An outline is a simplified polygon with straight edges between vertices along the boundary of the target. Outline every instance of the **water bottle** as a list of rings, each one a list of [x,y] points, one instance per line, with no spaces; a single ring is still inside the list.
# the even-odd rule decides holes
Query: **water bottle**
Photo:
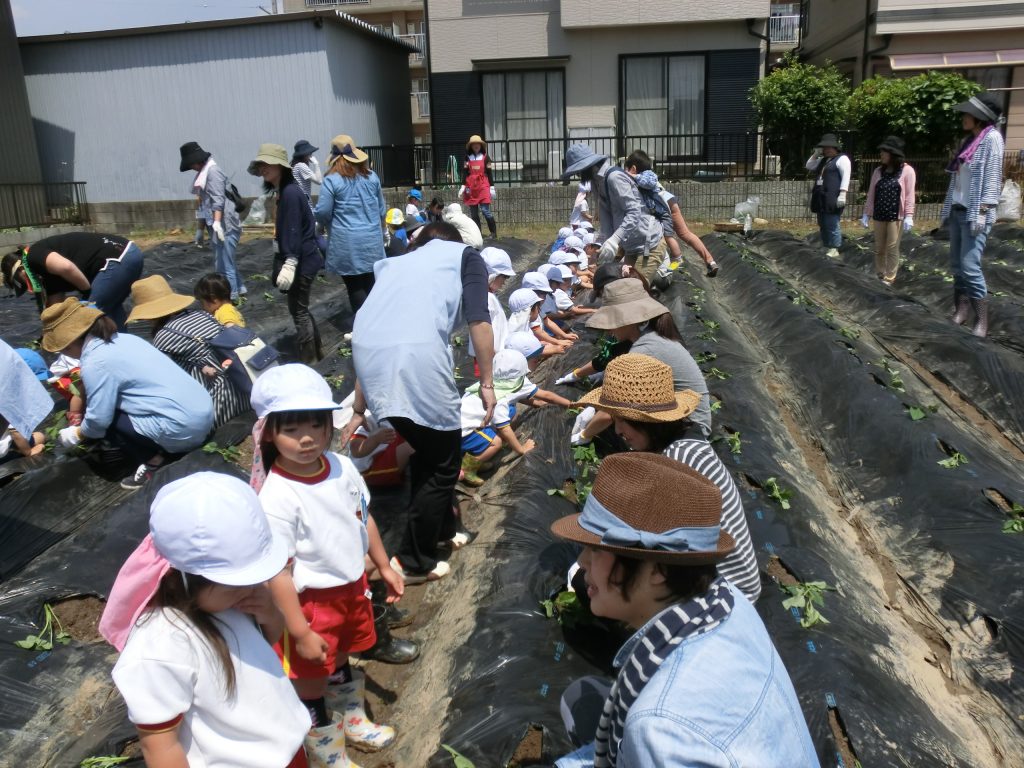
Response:
[[[751,234],[753,229],[752,222],[752,217],[750,213],[747,213],[744,218],[743,231],[745,237],[749,237]]]

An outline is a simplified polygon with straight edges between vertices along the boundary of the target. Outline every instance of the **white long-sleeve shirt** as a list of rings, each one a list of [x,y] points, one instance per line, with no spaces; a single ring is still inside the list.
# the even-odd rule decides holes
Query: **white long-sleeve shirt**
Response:
[[[836,160],[836,166],[840,173],[840,192],[848,192],[849,186],[852,171],[852,165],[849,157],[844,154],[840,154]],[[813,172],[817,171],[819,163],[822,161],[823,157],[813,153],[805,165],[806,169]],[[816,183],[821,184],[822,182],[820,176]]]

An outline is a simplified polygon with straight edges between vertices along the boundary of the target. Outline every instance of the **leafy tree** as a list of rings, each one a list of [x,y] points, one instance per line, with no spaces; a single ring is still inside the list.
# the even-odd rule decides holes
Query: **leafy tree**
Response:
[[[861,147],[865,150],[874,149],[887,135],[896,135],[906,140],[908,157],[945,156],[961,135],[960,116],[950,108],[983,90],[978,84],[952,72],[930,71],[913,77],[897,78],[879,76],[863,81],[849,98],[849,115],[852,126],[858,131]]]
[[[757,121],[768,137],[769,151],[782,156],[784,173],[802,172],[804,161],[814,143],[826,132],[836,132],[845,126],[848,100],[851,91],[848,79],[830,62],[823,67],[801,63],[794,54],[788,53],[781,67],[765,77],[750,90],[750,97]]]

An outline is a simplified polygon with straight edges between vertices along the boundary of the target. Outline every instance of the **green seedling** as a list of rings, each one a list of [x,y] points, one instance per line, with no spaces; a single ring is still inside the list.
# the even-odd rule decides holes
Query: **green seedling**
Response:
[[[990,295],[997,297],[1004,298],[1009,296],[1008,292],[1002,291],[995,291],[990,293],[992,294]]]
[[[708,376],[714,378],[721,380],[725,380],[731,378],[731,374],[728,373],[721,370],[716,367],[712,367],[707,373]]]
[[[559,624],[569,629],[588,622],[590,616],[589,612],[580,602],[577,594],[573,591],[566,590],[561,592],[552,599],[544,600],[540,604],[547,619],[555,618]]]
[[[326,278],[321,274],[316,275],[316,282],[326,284],[327,282]]]
[[[1003,533],[1016,534],[1024,533],[1024,506],[1014,502],[1009,512],[1010,518],[1004,522],[1002,529]]]
[[[711,362],[717,359],[717,354],[712,352],[704,352],[698,354],[695,359],[698,364],[702,364],[706,363]]]
[[[912,421],[918,421],[926,419],[928,414],[926,410],[917,406],[910,406],[908,409],[908,415]]]
[[[571,407],[566,409],[567,414],[571,416],[576,416],[583,411],[581,407]]]
[[[64,428],[68,426],[67,419],[67,410],[62,410],[55,413],[52,418],[49,426],[45,427],[43,431],[45,436],[45,446],[44,450],[47,452],[52,452],[55,446],[60,431]]]
[[[817,316],[828,324],[834,320],[834,311],[827,309],[823,309]]]
[[[717,343],[717,339],[710,331],[706,331],[698,334],[697,338],[701,340],[710,342]]]
[[[723,406],[723,402],[720,400],[712,400],[710,407],[710,411],[713,413],[717,413]]]
[[[446,744],[442,744],[441,747],[449,753],[453,760],[454,768],[475,768],[474,763],[450,746]]]
[[[243,307],[248,303],[248,299],[247,295],[241,295],[234,301],[238,307]]]
[[[351,348],[347,347],[340,347],[337,353],[340,357],[345,358],[351,358],[353,353]]]
[[[948,274],[944,274],[942,277],[943,282],[946,283],[952,283],[954,282],[954,278],[953,276]]]
[[[968,458],[958,451],[954,451],[948,458],[936,462],[941,466],[948,469],[954,469],[966,464],[969,463]]]
[[[338,374],[333,376],[325,377],[325,379],[329,385],[334,389],[339,389],[345,381],[345,377],[341,374]]]
[[[707,328],[712,331],[716,330],[720,328],[720,324],[718,322],[711,320],[701,320],[701,323]]]
[[[66,631],[50,604],[44,604],[44,615],[45,621],[42,630],[36,635],[28,635],[25,639],[13,642],[18,647],[29,650],[42,651],[52,650],[55,642],[61,645],[68,645],[72,638]]]
[[[563,498],[567,497],[564,489],[558,488],[551,488],[546,491],[548,496],[559,496]]]
[[[132,759],[129,757],[107,756],[98,756],[84,759],[80,764],[80,768],[108,768],[125,763]]]
[[[880,366],[889,374],[890,378],[888,386],[889,388],[901,393],[905,392],[905,386],[900,373],[897,369],[892,366],[887,358],[882,358],[876,363]]]
[[[574,460],[585,465],[596,466],[601,462],[597,454],[595,446],[592,443],[587,445],[576,445],[573,450]]]
[[[818,606],[822,606],[824,602],[824,592],[835,590],[822,581],[802,582],[792,585],[782,586],[783,591],[790,596],[781,602],[786,609],[797,608],[803,613],[800,623],[803,628],[810,628],[818,624],[827,624],[831,623],[818,611]]]
[[[998,259],[992,261],[991,264],[995,265],[1004,266],[1008,266],[1008,262],[1004,259]]]
[[[268,302],[274,302],[275,298],[273,294],[268,291],[264,291],[263,296],[264,300]]]
[[[853,328],[841,327],[838,332],[845,337],[849,339],[855,340],[859,338],[862,332],[858,329]]]
[[[460,336],[454,336],[452,339],[452,347],[460,347],[464,346],[464,339]]]
[[[811,301],[807,297],[799,293],[792,297],[792,301],[794,305],[798,306],[803,305],[810,305]]]
[[[264,273],[256,273],[249,276],[249,281],[256,282],[269,281],[270,277]]]
[[[205,444],[202,448],[203,452],[209,454],[218,453],[226,462],[237,462],[240,456],[240,448],[234,445],[221,447],[214,440]]]
[[[903,266],[906,271],[913,272],[916,270],[915,265],[911,263],[909,263]]]
[[[727,431],[725,439],[730,448],[731,454],[741,454],[742,450],[742,445],[739,431],[731,432]]]
[[[769,497],[779,503],[783,510],[787,510],[791,507],[789,500],[792,496],[792,491],[788,489],[781,487],[775,477],[770,477],[765,482],[764,489],[767,493]]]

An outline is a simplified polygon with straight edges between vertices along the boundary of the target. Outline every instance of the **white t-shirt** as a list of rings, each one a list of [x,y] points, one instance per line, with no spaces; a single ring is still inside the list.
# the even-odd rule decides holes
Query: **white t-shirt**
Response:
[[[522,386],[514,393],[497,401],[491,422],[488,426],[495,428],[506,426],[511,422],[510,407],[520,400],[528,398],[534,395],[539,388],[528,379],[524,377]],[[479,429],[485,415],[485,410],[478,392],[468,392],[463,395],[461,403],[462,437],[464,437]]]
[[[217,622],[230,650],[235,672],[236,696],[229,698],[225,692],[222,665],[205,640],[181,613],[164,609],[146,613],[132,630],[111,675],[126,703],[130,721],[141,726],[158,726],[183,716],[178,735],[191,768],[281,768],[289,764],[302,745],[311,724],[308,712],[299,700],[278,659],[251,616],[232,610],[216,613]]]
[[[405,211],[405,215],[407,219],[414,219],[419,216],[420,212],[418,206],[414,203],[407,203]]]
[[[505,343],[509,334],[508,319],[498,297],[494,293],[488,292],[487,298],[494,343],[495,354],[505,348]],[[469,356],[475,357],[476,353],[470,336],[468,347]]]
[[[570,226],[574,227],[583,221],[584,221],[583,214],[589,212],[589,205],[585,197],[579,203],[574,206],[570,218]]]
[[[960,167],[955,177],[952,196],[952,203],[965,207],[969,207],[970,199],[971,170],[969,163],[961,163]]]
[[[365,571],[364,557],[368,550],[368,534],[366,526],[370,493],[361,475],[350,459],[328,451],[324,456],[328,467],[313,477],[300,477],[283,472],[275,466],[268,475],[258,497],[273,531],[287,543],[289,556],[294,558],[293,579],[298,592],[310,588],[324,589],[352,583],[362,578]]]
[[[574,306],[573,302],[566,292],[561,289],[555,289],[552,293],[547,295],[541,308],[541,315],[545,316],[554,312],[561,312],[570,309]]]

